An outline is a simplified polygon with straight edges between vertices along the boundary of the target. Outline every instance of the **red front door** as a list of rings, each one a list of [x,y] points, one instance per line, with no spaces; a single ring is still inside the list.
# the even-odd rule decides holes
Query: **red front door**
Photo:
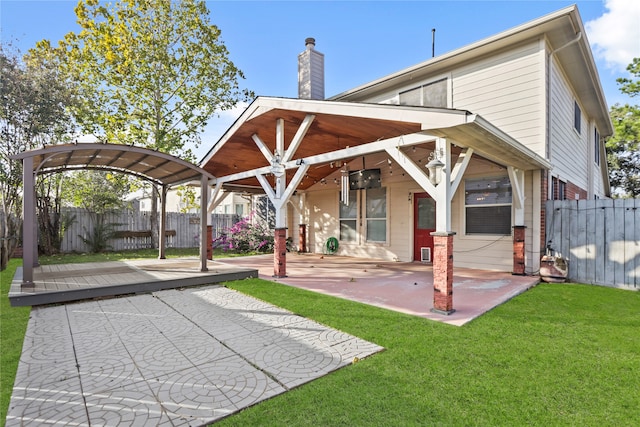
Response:
[[[414,261],[432,261],[433,247],[433,238],[430,234],[435,231],[436,216],[435,201],[426,193],[414,193]]]

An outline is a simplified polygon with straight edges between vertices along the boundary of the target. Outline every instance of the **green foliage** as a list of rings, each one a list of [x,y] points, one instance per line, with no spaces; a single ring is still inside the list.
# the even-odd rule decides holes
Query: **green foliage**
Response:
[[[103,215],[96,215],[93,228],[89,232],[85,229],[86,236],[78,235],[83,242],[88,246],[91,253],[99,253],[113,248],[107,243],[116,236],[115,224],[105,223]]]
[[[176,194],[180,199],[180,207],[179,212],[186,213],[194,211],[199,211],[200,207],[199,203],[197,203],[197,199],[194,187],[182,185],[177,188]]]
[[[10,156],[42,145],[56,143],[67,140],[73,126],[73,122],[68,113],[68,109],[74,102],[73,92],[62,75],[53,56],[47,51],[35,51],[21,59],[17,53],[10,53],[6,45],[0,45],[0,96],[2,103],[0,110],[0,211],[7,213],[3,220],[3,233],[1,237],[2,253],[1,267],[7,264],[7,255],[16,246],[21,225],[22,187],[22,163],[10,160]]]
[[[186,0],[178,2],[159,0],[121,0],[111,3],[100,3],[94,0],[81,0],[75,10],[82,31],[67,34],[61,43],[59,51],[64,58],[66,69],[81,86],[84,104],[73,110],[85,130],[102,137],[105,141],[140,145],[175,154],[192,155],[184,148],[186,141],[197,145],[206,122],[218,111],[230,109],[250,93],[239,91],[238,80],[244,76],[228,58],[229,54],[220,36],[220,30],[209,22],[209,12],[204,1]]]
[[[229,282],[227,286],[385,347],[385,351],[222,420],[215,426],[280,425],[311,426],[577,426],[630,425],[640,418],[640,384],[637,380],[637,368],[640,364],[637,333],[640,327],[640,293],[593,286],[566,284],[541,284],[461,328],[258,279]]]
[[[611,185],[619,191],[625,197],[640,197],[640,105],[616,105],[611,107],[610,114],[614,127],[614,135],[606,141],[606,145]],[[633,97],[640,95],[640,58],[635,58],[627,68],[634,78],[622,78],[617,80],[620,86],[620,91]]]
[[[633,58],[632,63],[627,66],[627,70],[631,75],[635,77],[635,80],[630,78],[618,78],[617,82],[620,86],[621,92],[630,96],[633,97],[640,95],[640,80],[637,79],[640,77],[640,58]]]
[[[64,199],[70,201],[73,206],[82,207],[91,212],[101,215],[107,212],[124,208],[126,204],[124,200],[125,196],[132,190],[132,185],[128,178],[123,175],[100,171],[85,170],[75,172],[69,175],[65,179],[64,194]]]

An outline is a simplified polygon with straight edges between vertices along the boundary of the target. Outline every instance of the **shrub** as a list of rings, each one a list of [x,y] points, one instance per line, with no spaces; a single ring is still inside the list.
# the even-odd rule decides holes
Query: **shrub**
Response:
[[[212,241],[212,247],[220,249],[239,253],[253,253],[251,252],[266,253],[273,252],[274,248],[274,232],[267,227],[260,221],[252,225],[251,221],[253,214],[242,219],[229,228],[218,237]],[[290,251],[291,240],[287,238],[287,250]]]

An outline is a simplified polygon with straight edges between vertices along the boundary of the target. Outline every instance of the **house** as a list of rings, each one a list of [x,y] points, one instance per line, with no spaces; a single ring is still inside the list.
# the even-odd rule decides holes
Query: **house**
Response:
[[[225,191],[246,191],[266,193],[276,208],[276,252],[274,256],[274,277],[286,275],[286,251],[278,249],[278,241],[292,236],[302,251],[404,261],[434,262],[434,310],[445,313],[453,311],[451,273],[454,267],[469,267],[536,275],[546,248],[544,201],[554,198],[609,198],[610,192],[603,140],[614,132],[599,77],[577,6],[571,6],[472,44],[331,97],[324,100],[323,55],[315,50],[315,41],[307,38],[305,51],[299,55],[299,99],[258,97],[201,161],[201,167],[215,176],[212,207]]]

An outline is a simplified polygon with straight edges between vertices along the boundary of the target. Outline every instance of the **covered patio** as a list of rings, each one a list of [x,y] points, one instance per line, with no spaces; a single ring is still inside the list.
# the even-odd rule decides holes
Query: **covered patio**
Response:
[[[418,263],[424,275],[432,275],[431,288],[432,311],[441,315],[453,315],[458,308],[453,302],[454,280],[453,243],[457,232],[452,225],[452,200],[464,183],[463,177],[474,157],[489,169],[497,165],[505,170],[513,195],[510,214],[513,261],[510,273],[524,276],[527,259],[526,244],[530,245],[529,253],[540,252],[539,232],[539,218],[532,219],[531,243],[526,243],[525,190],[525,175],[550,168],[549,162],[480,116],[464,110],[384,104],[258,97],[214,146],[199,165],[216,177],[210,183],[214,187],[209,211],[213,210],[231,190],[265,194],[275,209],[275,249],[272,264],[272,277],[285,279],[291,271],[286,248],[286,238],[299,234],[298,252],[318,252],[318,241],[342,234],[338,204],[349,205],[351,190],[364,190],[367,186],[351,182],[354,172],[364,177],[366,159],[381,154],[382,161],[376,158],[374,162],[398,166],[402,174],[435,202],[435,223],[430,234],[433,241],[433,267]],[[406,224],[401,238],[392,231],[374,239],[360,237],[358,248],[364,258],[381,258],[380,254],[389,248],[393,239],[406,246],[385,258],[406,261],[419,260],[403,252],[417,240]],[[321,210],[311,198],[328,180],[332,180],[340,194],[331,208],[322,212],[323,218],[312,218],[312,213]],[[393,182],[399,174],[377,175],[377,182]],[[402,216],[408,225],[411,215],[398,214],[394,218]],[[531,259],[532,271],[536,271],[536,260]],[[536,282],[537,278],[528,277],[523,281]],[[386,213],[386,194],[384,220],[391,216]],[[294,214],[287,218],[290,205]],[[539,202],[534,193],[533,206]],[[364,220],[360,209],[360,224]]]

